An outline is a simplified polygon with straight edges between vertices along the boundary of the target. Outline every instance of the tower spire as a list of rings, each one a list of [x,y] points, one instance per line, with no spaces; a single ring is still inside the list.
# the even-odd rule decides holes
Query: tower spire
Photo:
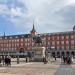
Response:
[[[75,30],[75,26],[74,24],[73,31]]]
[[[33,22],[33,27],[31,31],[32,32],[36,32],[34,24],[34,19]]]
[[[33,23],[33,30],[35,30],[34,24],[34,20]]]
[[[4,33],[4,38],[5,36],[5,31]]]
[[[31,36],[33,36],[37,35],[37,33],[35,29],[34,23],[34,19],[33,21],[33,27],[31,31]]]

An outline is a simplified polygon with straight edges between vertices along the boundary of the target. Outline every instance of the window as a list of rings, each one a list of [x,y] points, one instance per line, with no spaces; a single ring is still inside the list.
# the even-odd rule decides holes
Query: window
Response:
[[[71,46],[71,49],[74,49],[74,46]]]
[[[14,49],[15,48],[12,48],[12,52]]]
[[[8,41],[11,42],[11,40]]]
[[[4,38],[7,39],[7,37]]]
[[[19,46],[19,43],[15,44],[18,46]]]
[[[59,40],[59,36],[57,36],[57,40]]]
[[[9,44],[9,47],[11,47],[11,44]]]
[[[6,44],[6,47],[8,47],[8,44]]]
[[[50,37],[48,37],[48,40],[50,40]]]
[[[17,39],[17,42],[19,42],[19,39]]]
[[[17,41],[15,38],[15,43]]]
[[[64,37],[64,36],[61,37],[63,41]]]
[[[48,45],[50,45],[50,42],[48,42]]]
[[[18,38],[18,36],[15,36],[15,38]]]
[[[25,39],[25,42],[27,42],[27,39]]]
[[[74,45],[74,40],[72,40],[71,43],[71,45]]]
[[[30,45],[28,42],[28,47]]]
[[[0,49],[3,51],[3,48]]]
[[[57,46],[57,50],[59,50],[59,46]]]
[[[66,44],[69,44],[69,41],[66,41]]]
[[[69,46],[66,46],[67,51],[69,48]]]
[[[34,46],[34,43],[32,43],[32,46]]]
[[[9,50],[12,50],[10,47]]]
[[[67,34],[66,39],[69,39],[69,36]]]
[[[46,40],[46,37],[44,37],[44,40]]]
[[[28,43],[30,41],[29,37],[28,39]]]
[[[61,44],[64,45],[64,41],[61,41]]]
[[[12,47],[14,47],[14,44],[12,42]]]
[[[11,35],[9,38],[12,39]]]
[[[21,38],[22,43],[23,42],[23,38]]]
[[[15,44],[15,48],[17,45],[18,44]]]
[[[3,47],[3,44],[1,44],[0,43],[1,47]]]
[[[11,41],[14,42],[14,39]]]
[[[8,51],[8,48],[5,48],[6,51]]]
[[[53,40],[52,45],[55,45],[55,42]]]
[[[73,37],[75,36],[71,35],[71,39],[75,38]]]
[[[4,47],[6,47],[6,44],[4,44]]]
[[[25,43],[25,46],[27,46],[27,43]]]
[[[59,41],[57,41],[57,45],[59,45]]]
[[[22,39],[24,37],[22,34]]]
[[[52,36],[52,40],[54,40],[54,36]]]
[[[21,46],[23,46],[23,43],[21,43]]]
[[[13,48],[16,50],[17,50],[17,48]]]
[[[62,51],[64,48],[64,46],[62,46]]]

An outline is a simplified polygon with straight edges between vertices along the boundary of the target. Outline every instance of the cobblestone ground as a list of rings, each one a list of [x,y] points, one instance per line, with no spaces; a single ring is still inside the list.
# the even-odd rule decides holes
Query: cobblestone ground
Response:
[[[75,69],[71,67],[73,66],[69,65],[63,65],[61,64],[59,68],[57,70],[54,75],[75,75]]]
[[[58,64],[57,66],[55,65],[45,64],[45,65],[42,63],[30,63],[20,66],[4,67],[3,66],[0,70],[0,75],[53,75],[56,71],[56,70],[59,66]]]
[[[64,65],[59,61],[61,60],[58,60],[55,62],[56,61],[48,62],[48,64],[45,64],[41,62],[35,62],[25,63],[21,63],[17,65],[17,64],[14,65],[13,63],[11,67],[0,67],[0,75],[75,75],[75,64],[71,65]]]

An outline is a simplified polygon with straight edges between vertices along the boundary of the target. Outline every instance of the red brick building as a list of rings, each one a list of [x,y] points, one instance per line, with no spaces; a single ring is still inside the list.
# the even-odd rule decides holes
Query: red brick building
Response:
[[[42,37],[43,42],[42,45],[40,42],[40,46],[42,46],[46,47],[46,49],[47,51],[53,53],[51,54],[56,54],[58,56],[68,54],[75,55],[75,26],[73,27],[73,31],[62,32],[52,33],[48,33],[38,34],[35,29],[34,24],[33,27],[30,33],[31,34],[24,34],[18,35],[14,35],[6,36],[4,33],[4,36],[0,36],[0,52],[14,52],[19,51],[20,52],[31,51],[33,46],[34,46],[35,42],[34,44],[33,38],[34,36],[39,35],[40,35],[41,39]]]

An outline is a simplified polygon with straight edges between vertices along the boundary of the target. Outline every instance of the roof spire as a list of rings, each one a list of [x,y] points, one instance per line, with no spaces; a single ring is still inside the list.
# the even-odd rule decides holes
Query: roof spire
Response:
[[[4,38],[5,36],[5,31],[4,33]]]
[[[34,23],[34,19],[33,22],[33,30],[35,30]]]
[[[75,31],[75,26],[74,24],[73,31]]]
[[[33,22],[33,27],[31,31],[32,32],[36,32],[34,25],[34,19]]]

